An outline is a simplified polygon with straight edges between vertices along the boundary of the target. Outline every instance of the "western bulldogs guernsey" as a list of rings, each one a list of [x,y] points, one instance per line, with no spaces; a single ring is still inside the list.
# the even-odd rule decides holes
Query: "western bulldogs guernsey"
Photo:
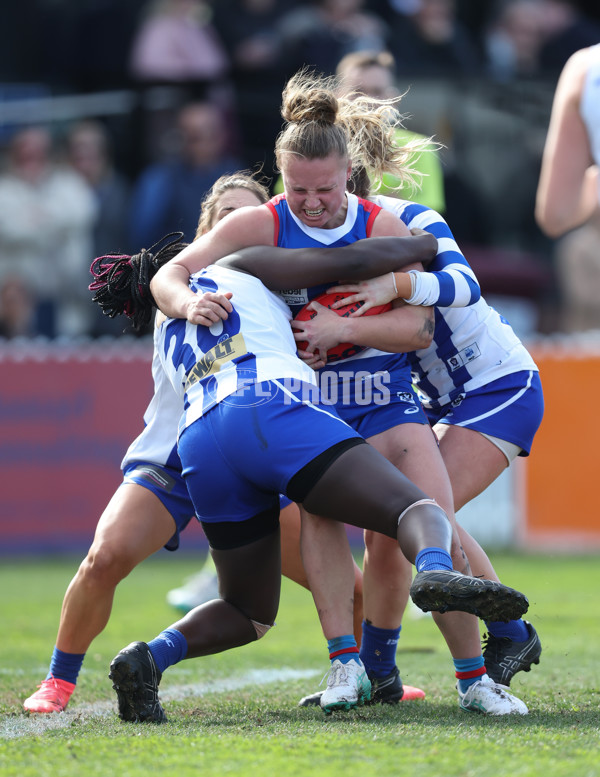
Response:
[[[247,274],[213,265],[190,277],[190,287],[197,292],[232,292],[234,309],[226,321],[220,321],[210,327],[196,326],[182,319],[167,319],[158,326],[156,349],[162,365],[184,408],[179,427],[179,433],[221,401],[244,388],[244,384],[286,378],[316,385],[315,372],[297,358],[295,343],[290,325],[291,315],[286,305],[256,278]]]
[[[424,288],[418,300],[419,292],[409,299],[409,303],[436,305],[434,341],[428,348],[409,354],[413,375],[425,407],[437,409],[469,391],[509,374],[527,370],[537,371],[537,366],[506,320],[490,307],[480,295],[478,285],[472,270],[458,247],[446,222],[438,213],[425,206],[386,196],[373,196],[373,201],[396,215],[410,228],[420,228],[433,234],[438,240],[438,253],[425,274],[421,274]]]
[[[370,236],[374,220],[381,208],[371,202],[347,193],[347,212],[344,224],[334,229],[313,228],[304,224],[290,211],[284,194],[274,197],[267,204],[275,219],[275,245],[287,248],[334,246],[344,246]],[[389,373],[389,380],[392,385],[396,379],[405,380],[408,370],[408,360],[405,354],[389,353],[372,348],[368,348],[357,354],[327,366],[327,372],[346,373],[360,371],[370,375]],[[311,300],[335,284],[329,283],[313,287],[276,292],[284,299],[294,316]],[[345,402],[352,402],[345,392]]]

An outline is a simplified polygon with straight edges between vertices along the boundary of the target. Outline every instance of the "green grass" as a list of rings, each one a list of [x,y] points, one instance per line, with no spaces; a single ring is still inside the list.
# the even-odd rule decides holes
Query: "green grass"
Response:
[[[530,673],[517,675],[511,689],[529,704],[529,716],[497,719],[463,713],[458,708],[450,657],[431,619],[405,617],[398,660],[404,681],[425,688],[428,699],[389,707],[371,707],[325,717],[319,709],[297,708],[297,699],[316,688],[327,667],[326,649],[309,594],[285,580],[277,625],[262,641],[216,656],[182,662],[165,673],[160,690],[170,722],[164,726],[124,724],[116,717],[114,693],[107,676],[109,662],[119,649],[134,639],[150,639],[177,617],[165,603],[165,593],[198,567],[192,558],[162,555],[143,564],[119,587],[110,624],[89,650],[75,695],[65,714],[30,718],[22,712],[22,701],[44,677],[55,635],[62,594],[77,566],[78,560],[1,562],[0,571],[2,637],[0,645],[0,773],[5,777],[100,775],[142,777],[158,771],[178,775],[273,775],[376,776],[417,774],[424,777],[529,777],[588,777],[600,775],[600,707],[598,645],[600,634],[600,565],[597,558],[501,555],[492,558],[503,580],[527,593],[531,604],[528,616],[539,631],[543,645],[542,663]],[[249,678],[287,669],[303,670],[307,677],[252,684]]]

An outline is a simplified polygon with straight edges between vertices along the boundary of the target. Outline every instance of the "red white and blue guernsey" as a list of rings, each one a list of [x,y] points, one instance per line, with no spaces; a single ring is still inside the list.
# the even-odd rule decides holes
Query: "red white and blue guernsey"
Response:
[[[285,194],[277,195],[266,204],[273,216],[275,226],[274,245],[285,248],[335,247],[348,245],[371,236],[373,224],[382,207],[347,192],[347,211],[344,223],[333,229],[317,228],[307,226],[289,209]],[[327,283],[307,288],[286,290],[275,292],[287,303],[294,317],[309,302],[335,284]],[[368,358],[381,352],[372,349],[368,349],[360,354],[360,358]],[[355,356],[348,359],[359,358]]]
[[[408,422],[427,423],[411,383],[410,368],[406,354],[385,352],[374,348],[366,348],[360,352],[331,364],[320,375],[321,390],[334,403],[340,416],[367,438],[398,424]],[[309,227],[292,213],[283,194],[274,198],[267,204],[275,220],[275,244],[283,248],[334,247],[347,245],[370,236],[374,221],[381,207],[347,192],[347,211],[344,223],[337,228],[329,229]],[[287,290],[278,292],[295,316],[305,305],[334,284],[328,283],[308,288]],[[378,384],[386,389],[378,393]],[[330,385],[337,378],[337,386]]]
[[[360,436],[321,400],[314,371],[298,358],[290,324],[291,314],[286,304],[250,275],[213,265],[190,277],[190,288],[197,293],[214,292],[232,292],[233,309],[228,318],[208,327],[193,325],[182,319],[167,319],[158,326],[156,346],[163,368],[183,404],[183,413],[179,426],[178,447],[184,477],[198,517],[203,523],[240,522],[278,509],[280,493],[287,495],[290,482],[305,466],[327,451],[343,449],[364,442]]]
[[[435,305],[435,328],[433,342],[428,348],[409,354],[414,379],[425,408],[439,409],[471,391],[505,376],[520,372],[537,372],[537,366],[507,321],[481,297],[478,283],[472,270],[459,248],[445,220],[435,211],[427,207],[405,200],[379,195],[372,198],[377,204],[398,216],[409,229],[420,228],[433,234],[438,240],[438,253],[426,273],[414,273],[416,282],[413,296],[407,300],[410,304]]]

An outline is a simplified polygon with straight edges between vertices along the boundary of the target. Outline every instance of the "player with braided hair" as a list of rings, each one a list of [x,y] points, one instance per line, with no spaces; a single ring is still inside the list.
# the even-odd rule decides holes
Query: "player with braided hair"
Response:
[[[128,449],[122,463],[124,478],[99,520],[92,545],[65,593],[56,642],[46,679],[24,703],[25,710],[31,713],[59,712],[65,709],[74,690],[85,655],[92,641],[104,628],[109,619],[116,586],[140,563],[163,546],[172,551],[179,547],[179,535],[193,517],[193,506],[181,477],[181,466],[176,450],[177,423],[181,414],[181,402],[166,379],[155,353],[152,366],[154,395],[144,415],[144,430]],[[148,250],[143,250],[135,257],[110,256],[97,258],[92,265],[94,298],[108,316],[131,315],[135,327],[145,328],[155,310],[148,282],[160,264],[170,259],[181,247],[181,233],[172,233]],[[269,192],[250,175],[241,172],[233,176],[225,176],[217,181],[203,203],[202,217],[209,228],[235,208],[267,202]],[[289,574],[302,584],[307,585],[295,541],[289,548],[283,548]],[[206,302],[221,310],[215,299],[229,306],[225,298],[210,292],[205,295]]]
[[[156,342],[162,366],[184,404],[178,444],[185,481],[211,546],[219,576],[222,597],[195,609],[149,642],[134,642],[120,652],[111,664],[110,675],[118,697],[120,717],[125,720],[163,722],[166,718],[158,698],[158,686],[164,670],[184,659],[212,654],[260,639],[272,627],[279,602],[280,573],[279,496],[280,492],[317,514],[394,536],[406,557],[418,567],[413,589],[427,608],[508,617],[527,607],[524,595],[498,584],[452,572],[451,548],[452,528],[443,510],[346,424],[320,396],[313,371],[297,358],[288,307],[257,279],[274,288],[306,282],[317,284],[344,273],[351,278],[360,278],[398,266],[402,239],[364,247],[354,244],[342,250],[299,251],[294,262],[283,263],[278,252],[262,247],[225,258],[190,278],[189,294],[193,296],[209,290],[233,300],[232,307],[216,328],[158,316]],[[358,702],[331,705],[336,708],[352,706],[370,697],[370,683],[364,672],[359,679]],[[432,247],[428,236],[407,238],[426,254]],[[207,319],[207,306],[201,301],[194,307],[198,316]],[[527,707],[513,697],[516,712],[525,713]],[[357,653],[341,645],[340,654]],[[361,261],[349,261],[360,250]]]
[[[150,322],[155,312],[155,305],[149,286],[150,280],[161,265],[176,256],[188,243],[181,242],[184,233],[178,232],[167,235],[149,249],[143,249],[132,257],[125,257],[121,255],[109,255],[96,258],[92,263],[90,270],[95,280],[89,285],[90,290],[96,292],[93,299],[101,308],[104,314],[111,318],[124,314],[130,318],[133,328],[137,331],[142,331]]]
[[[181,465],[176,449],[177,426],[182,410],[182,403],[167,379],[155,352],[152,365],[154,395],[144,415],[144,430],[128,449],[121,464],[124,478],[99,520],[92,545],[65,593],[56,641],[47,676],[36,691],[24,701],[24,709],[31,713],[59,712],[65,709],[75,688],[79,672],[90,644],[104,628],[109,619],[116,586],[142,561],[163,546],[170,550],[179,548],[179,536],[194,515],[193,507],[181,475]],[[117,254],[98,258],[92,263],[94,298],[108,316],[130,315],[134,326],[145,327],[153,303],[148,281],[155,271],[181,248],[180,233],[171,233],[149,250],[141,251],[136,258]],[[241,172],[217,180],[203,201],[199,229],[207,231],[236,208],[255,206],[268,200],[268,191],[247,173]],[[296,517],[297,507],[292,504],[281,510],[281,524],[287,527],[282,544],[282,560],[286,575],[303,586],[309,587],[299,554],[299,522]],[[207,325],[215,322],[232,307],[224,296],[207,291],[203,299]],[[354,566],[356,585],[354,596],[360,629],[361,574]]]
[[[293,258],[300,247],[346,245],[370,236],[409,234],[396,216],[350,193],[346,187],[356,162],[372,170],[375,179],[388,172],[404,182],[415,175],[410,162],[418,147],[397,147],[394,134],[401,117],[397,109],[399,101],[338,97],[335,82],[302,70],[285,85],[281,111],[286,124],[276,142],[276,159],[283,176],[285,193],[251,212],[242,209],[185,249],[178,257],[160,269],[150,286],[161,310],[170,316],[185,318],[192,323],[204,323],[201,306],[188,291],[188,276],[247,245],[273,245],[294,248]],[[421,338],[428,346],[433,329],[431,308],[394,302],[394,310],[375,316],[353,319],[352,342],[365,350],[332,366],[340,375],[364,373],[389,375],[391,400],[385,404],[365,403],[339,389],[338,413],[444,508],[454,527],[453,559],[457,569],[469,573],[468,561],[459,543],[448,476],[426,418],[412,388],[410,370],[404,352],[425,347],[407,336],[415,331],[415,320],[421,315]],[[395,660],[399,626],[411,582],[410,570],[402,581],[394,575],[394,596],[391,601],[387,589],[375,583],[365,587],[365,619],[361,652],[370,676],[390,701],[398,701],[404,693]],[[322,565],[307,551],[302,557],[330,647],[332,671],[320,705],[325,708],[357,699],[352,687],[360,683],[361,664],[348,682],[348,657],[338,658],[338,642],[352,646],[350,612],[342,612],[339,605],[353,582],[349,573],[332,588]],[[464,615],[450,614],[435,618],[448,644],[461,680],[460,702],[469,686],[477,684],[477,703],[472,706],[498,715],[517,711],[512,698],[486,679],[477,620]],[[326,530],[333,548],[343,541],[340,526],[303,513],[302,541],[316,547],[315,532],[321,541]],[[302,284],[284,296],[294,314],[327,287]],[[464,277],[469,293],[456,300],[457,305],[469,305],[479,297],[479,287],[466,271]],[[302,353],[313,364],[320,362],[319,352]],[[372,618],[369,609],[378,610]]]

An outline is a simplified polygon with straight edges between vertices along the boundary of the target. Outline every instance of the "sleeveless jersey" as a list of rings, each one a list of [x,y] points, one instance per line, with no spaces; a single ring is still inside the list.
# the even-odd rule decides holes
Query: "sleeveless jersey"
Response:
[[[183,414],[179,426],[180,432],[216,405],[235,393],[243,391],[244,385],[280,379],[316,384],[315,373],[296,357],[296,347],[290,325],[291,315],[286,305],[256,278],[247,274],[213,265],[190,277],[190,287],[196,292],[233,292],[232,303],[234,308],[227,320],[218,322],[209,327],[197,326],[181,319],[165,319],[157,329],[157,350],[163,367],[173,387],[183,402]]]
[[[580,106],[581,115],[587,130],[594,162],[600,166],[600,43],[591,48],[591,54],[592,60],[585,78]]]
[[[287,248],[335,246],[344,246],[370,236],[374,220],[381,208],[375,204],[347,192],[348,207],[344,224],[334,229],[313,228],[306,225],[292,213],[283,194],[273,198],[267,205],[273,214],[275,221],[275,245]],[[351,405],[354,400],[353,393],[360,386],[346,380],[346,376],[359,371],[365,375],[387,373],[386,379],[393,383],[406,377],[408,366],[406,354],[390,353],[371,348],[367,348],[357,354],[346,358],[327,366],[326,370],[330,377],[332,373],[338,373],[344,403]],[[308,288],[282,291],[277,292],[287,304],[294,316],[309,302],[335,284],[332,282]]]
[[[438,238],[439,252],[428,269],[439,277],[446,276],[438,285],[438,295],[430,294],[428,304],[436,305],[434,338],[430,347],[409,354],[413,376],[425,408],[436,409],[473,389],[478,388],[505,375],[526,370],[538,371],[535,363],[505,318],[487,304],[483,297],[472,293],[474,275],[444,219],[432,209],[404,200],[383,196],[376,196],[372,199],[382,207],[394,213],[410,228],[422,228]],[[465,300],[469,299],[468,288],[476,301],[464,307],[449,307],[460,297]]]

